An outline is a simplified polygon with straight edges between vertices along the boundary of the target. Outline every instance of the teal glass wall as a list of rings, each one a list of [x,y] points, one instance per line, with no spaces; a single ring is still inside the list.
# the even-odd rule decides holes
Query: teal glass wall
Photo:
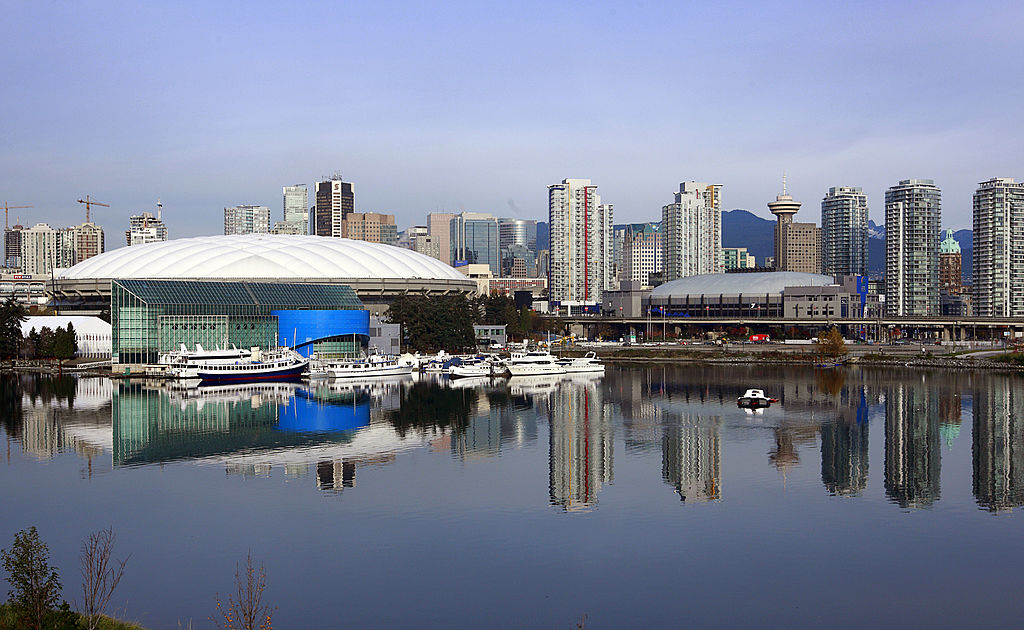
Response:
[[[241,348],[260,347],[268,350],[278,344],[278,317],[272,311],[333,310],[363,310],[363,304],[348,285],[292,284],[245,282],[214,282],[163,280],[112,280],[111,285],[111,316],[114,362],[122,364],[157,364],[160,354],[178,349],[182,343],[191,350],[199,343],[206,349],[233,347]]]

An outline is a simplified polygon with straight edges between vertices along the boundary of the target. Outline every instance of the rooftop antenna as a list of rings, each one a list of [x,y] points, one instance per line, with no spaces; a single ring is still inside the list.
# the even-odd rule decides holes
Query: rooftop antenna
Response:
[[[158,198],[157,208],[158,210],[157,218],[159,222],[160,221],[162,220],[162,201]]]
[[[785,171],[784,170],[783,177],[783,187],[782,194],[785,195],[787,194],[787,176]]]

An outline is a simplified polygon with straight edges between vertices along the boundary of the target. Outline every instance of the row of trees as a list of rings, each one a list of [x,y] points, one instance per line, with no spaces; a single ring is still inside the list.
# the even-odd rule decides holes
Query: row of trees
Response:
[[[41,541],[35,526],[16,533],[11,549],[0,549],[0,560],[11,588],[7,603],[0,607],[0,630],[27,628],[34,630],[95,630],[102,625],[109,627],[116,624],[101,624],[113,593],[124,574],[128,559],[114,560],[113,554],[116,537],[111,527],[91,534],[82,543],[80,557],[82,585],[82,601],[76,614],[62,597],[62,585],[58,571],[50,566],[48,545]],[[229,630],[271,630],[275,609],[264,602],[264,594],[267,583],[265,566],[256,564],[250,551],[244,567],[236,566],[235,589],[225,600],[217,595],[215,612],[209,619],[218,628]],[[124,628],[136,628],[123,623]]]
[[[416,350],[434,352],[439,350],[458,351],[475,346],[473,324],[505,325],[507,333],[512,340],[523,340],[542,323],[532,311],[526,308],[517,309],[513,300],[507,296],[495,294],[488,296],[470,298],[460,295],[426,297],[421,295],[407,295],[396,298],[391,304],[387,315],[390,322],[402,324],[407,345]]]
[[[10,298],[0,304],[0,359],[8,360],[17,358],[36,359],[69,359],[74,357],[78,350],[77,337],[73,324],[69,322],[67,328],[59,327],[55,330],[45,326],[37,331],[34,327],[27,335],[23,336],[21,327],[27,318],[27,309],[13,299]]]
[[[45,326],[38,331],[33,327],[23,340],[20,352],[20,356],[27,359],[44,358],[67,359],[73,358],[78,350],[77,337],[73,324],[69,322],[67,328],[59,327],[54,331]]]

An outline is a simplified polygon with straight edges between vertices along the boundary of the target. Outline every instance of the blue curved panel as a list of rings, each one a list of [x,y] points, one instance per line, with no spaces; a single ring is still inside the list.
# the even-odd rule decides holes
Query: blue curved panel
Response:
[[[370,418],[370,398],[349,404],[334,404],[322,402],[296,394],[287,404],[280,406],[279,421],[276,428],[281,431],[300,433],[331,433],[351,431],[368,426]]]
[[[304,355],[308,356],[312,343],[324,339],[344,335],[358,335],[369,336],[369,310],[274,310],[270,314],[277,317],[279,343],[283,346],[291,346]]]

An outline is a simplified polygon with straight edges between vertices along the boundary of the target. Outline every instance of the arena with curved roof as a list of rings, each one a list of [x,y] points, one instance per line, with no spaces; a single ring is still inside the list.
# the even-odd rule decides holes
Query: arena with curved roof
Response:
[[[55,273],[51,289],[52,298],[60,308],[74,310],[101,310],[109,305],[111,280],[142,279],[211,281],[258,280],[263,282],[340,284],[349,285],[369,308],[385,304],[396,295],[410,293],[434,295],[455,293],[472,294],[476,289],[475,282],[441,261],[410,250],[388,245],[330,237],[285,235],[234,235],[185,238],[112,250]]]
[[[835,284],[834,278],[826,275],[795,272],[755,272],[749,273],[711,274],[690,276],[671,281],[654,288],[645,302],[649,313],[674,317],[714,317],[781,316],[783,311],[783,291],[789,287],[831,286]]]

